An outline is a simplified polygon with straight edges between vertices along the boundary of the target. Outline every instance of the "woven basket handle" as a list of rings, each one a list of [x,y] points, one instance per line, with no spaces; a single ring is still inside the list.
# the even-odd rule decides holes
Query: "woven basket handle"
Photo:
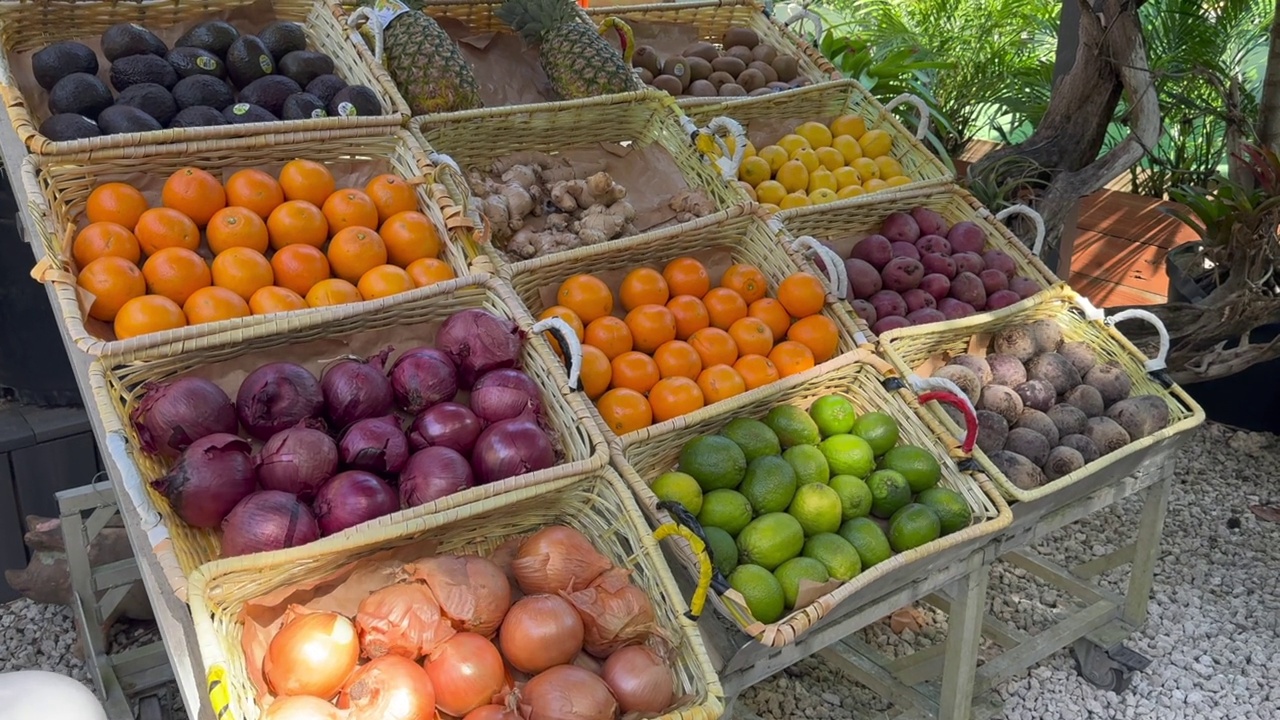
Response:
[[[1033,255],[1040,258],[1046,235],[1046,229],[1042,216],[1035,210],[1024,204],[1017,204],[1004,209],[995,215],[996,219],[1002,222],[1011,215],[1020,214],[1030,219],[1034,223],[1036,234],[1031,249]]]
[[[599,27],[599,32],[602,36],[611,30],[617,31],[624,61],[629,67],[635,50],[635,43],[633,30],[625,21],[615,16],[608,16]]]
[[[791,249],[806,255],[812,254],[822,261],[820,265],[827,276],[829,290],[837,300],[844,300],[848,295],[848,279],[846,267],[843,260],[832,250],[819,242],[814,237],[805,235],[797,238],[792,242]]]
[[[1144,364],[1147,372],[1152,373],[1162,371],[1167,367],[1166,362],[1167,356],[1170,346],[1170,339],[1166,328],[1160,318],[1148,311],[1134,308],[1122,311],[1106,318],[1105,323],[1113,328],[1119,322],[1129,319],[1141,319],[1154,326],[1159,336],[1159,347],[1156,357],[1147,359]]]
[[[367,24],[374,38],[375,44],[373,49],[374,57],[378,62],[382,63],[385,46],[383,28],[375,12],[370,7],[361,7],[352,12],[347,22],[349,28],[358,30],[363,26]]]
[[[706,127],[695,130],[695,147],[699,138],[706,138],[712,140],[721,152],[721,157],[715,159],[715,164],[726,181],[731,183],[737,180],[738,172],[744,157],[746,145],[748,141],[745,130],[737,121],[725,116],[718,116],[710,120]],[[731,154],[724,139],[725,135],[732,137],[735,143],[734,150]]]
[[[978,423],[975,409],[971,401],[955,383],[948,379],[935,377],[925,378],[912,375],[911,380],[912,387],[919,393],[918,400],[922,403],[936,401],[951,405],[961,411],[965,420],[965,436],[962,442],[962,450],[967,454],[971,453],[978,433]]]
[[[655,539],[659,541],[672,535],[678,535],[686,540],[699,561],[699,577],[697,586],[689,603],[690,609],[687,615],[691,620],[696,620],[704,608],[709,589],[714,586],[721,593],[729,589],[728,581],[717,570],[710,556],[709,543],[699,522],[683,505],[672,501],[659,501],[658,508],[667,512],[674,521],[660,526],[654,532]]]
[[[787,27],[798,25],[807,19],[814,26],[814,32],[810,37],[815,40],[820,39],[823,35],[824,27],[823,22],[820,16],[806,8],[799,8],[783,24]]]
[[[535,323],[530,327],[530,332],[550,332],[560,345],[565,357],[565,363],[570,388],[576,391],[581,390],[580,383],[580,376],[582,365],[582,344],[573,330],[562,318],[551,316]]]
[[[898,106],[904,103],[910,103],[916,108],[919,114],[919,122],[915,136],[917,140],[922,140],[926,136],[931,115],[930,111],[926,103],[922,99],[915,95],[908,93],[903,93],[888,102],[885,106],[885,111],[891,111]]]

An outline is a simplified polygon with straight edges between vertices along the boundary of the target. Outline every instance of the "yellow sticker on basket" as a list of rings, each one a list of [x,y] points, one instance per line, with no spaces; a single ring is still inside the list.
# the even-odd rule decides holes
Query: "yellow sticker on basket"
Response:
[[[231,711],[229,687],[226,678],[226,669],[221,665],[214,665],[208,672],[208,693],[215,718],[219,720],[234,720],[235,716]]]

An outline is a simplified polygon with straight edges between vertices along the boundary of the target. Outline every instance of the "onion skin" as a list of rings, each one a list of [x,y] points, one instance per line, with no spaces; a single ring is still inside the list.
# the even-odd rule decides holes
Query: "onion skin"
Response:
[[[271,640],[263,662],[263,674],[271,691],[277,695],[307,695],[327,700],[334,697],[355,668],[359,658],[359,647],[355,628],[348,619],[336,613],[310,611],[295,604],[287,610],[284,623]]]
[[[436,693],[436,708],[449,715],[460,717],[483,705],[491,703],[503,690],[506,678],[504,661],[497,648],[486,637],[473,633],[460,633],[439,646],[425,666]]]
[[[472,390],[469,401],[471,408],[482,421],[490,424],[521,417],[535,421],[540,404],[535,397],[528,396],[523,390],[493,385],[486,387]]]
[[[329,702],[312,696],[299,695],[277,697],[261,716],[259,720],[341,720],[346,717],[345,713]]]
[[[470,389],[482,375],[496,369],[513,367],[517,364],[523,339],[517,325],[512,321],[479,309],[467,309],[454,314],[441,325],[436,335],[436,346],[452,360],[457,369],[459,388]]]
[[[496,423],[483,430],[470,456],[478,484],[488,484],[550,467],[555,464],[555,452],[548,436],[534,421],[521,417]]]
[[[619,706],[608,687],[602,679],[588,671],[573,665],[560,665],[552,668],[532,678],[523,688],[519,702],[520,712],[526,720],[612,720],[618,716]]]
[[[294,363],[278,362],[262,366],[250,373],[241,384],[236,398],[236,409],[240,422],[252,437],[265,441],[279,431],[301,424],[323,426],[324,399],[319,381],[305,368]]]
[[[625,646],[644,643],[656,628],[655,616],[651,602],[645,592],[631,582],[629,569],[613,568],[602,574],[586,588],[564,595],[578,611],[584,622],[584,648],[597,658],[607,658]]]
[[[320,531],[315,518],[310,509],[294,495],[278,491],[261,491],[249,495],[236,506],[222,523],[221,551],[224,558],[253,553],[296,547],[319,539]]]
[[[321,380],[321,389],[328,416],[334,428],[344,428],[359,420],[387,415],[391,412],[393,399],[391,383],[383,370],[384,364],[392,349],[389,347],[367,359],[349,358],[341,360],[326,369]]]
[[[428,447],[411,455],[399,477],[399,492],[401,503],[404,507],[414,507],[430,503],[457,492],[474,486],[474,477],[472,469],[466,458],[456,451],[443,447]]]
[[[409,457],[408,441],[397,419],[392,415],[360,420],[348,426],[338,440],[339,451],[343,464],[350,469],[362,470],[380,475],[394,475],[403,469]]]
[[[674,679],[670,668],[651,648],[636,645],[622,648],[609,657],[604,664],[602,677],[618,702],[623,713],[639,712],[648,713],[663,713],[670,707],[674,699]]]
[[[453,627],[443,615],[431,589],[421,582],[402,582],[386,586],[374,592],[361,601],[355,619],[355,626],[359,634],[361,650],[365,656],[374,659],[387,655],[396,655],[413,661],[426,656],[455,634]]]
[[[190,445],[167,474],[152,482],[152,486],[165,497],[182,520],[193,527],[206,528],[217,528],[233,509],[257,488],[257,477],[249,442],[235,435],[218,433],[203,437]]]
[[[457,372],[452,360],[442,351],[426,347],[419,347],[408,350],[397,359],[390,369],[389,377],[396,405],[406,412],[415,415],[432,406],[453,399],[458,391]]]
[[[587,587],[603,573],[612,567],[611,561],[597,551],[590,541],[581,532],[562,525],[551,525],[530,536],[521,546],[512,565],[512,571],[521,590],[527,594],[546,593],[554,594]]]
[[[197,440],[215,433],[235,434],[239,428],[235,408],[228,396],[219,386],[204,378],[184,377],[171,382],[149,387],[130,416],[139,437],[139,445],[143,451],[168,457],[175,457]]]
[[[446,447],[466,456],[470,455],[483,429],[483,423],[468,406],[452,402],[442,402],[418,414],[412,423],[408,437],[411,448],[418,450],[435,446]]]
[[[570,663],[582,649],[583,623],[572,605],[558,596],[542,594],[526,596],[511,606],[499,630],[499,646],[505,659],[516,669],[534,675],[554,666]]]
[[[472,391],[496,386],[520,390],[535,402],[540,410],[541,406],[541,388],[531,377],[521,370],[510,368],[504,368],[491,371],[482,376],[475,384]]]
[[[505,706],[497,704],[490,704],[477,708],[466,715],[462,720],[523,720],[519,714],[512,710],[507,709]]]
[[[481,557],[443,555],[423,559],[405,567],[405,572],[429,585],[443,613],[459,631],[475,633],[490,638],[498,629],[511,606],[511,587],[503,570],[490,560]]]
[[[355,671],[341,689],[337,704],[339,708],[348,709],[350,720],[436,720],[434,688],[425,670],[414,662],[395,655],[388,655],[371,661]]]
[[[372,473],[356,470],[341,472],[329,479],[318,491],[312,506],[322,535],[328,536],[357,525],[400,510],[398,495],[385,481]]]
[[[337,445],[332,438],[319,430],[303,427],[287,428],[272,436],[259,450],[255,458],[258,480],[264,489],[294,493],[304,500],[310,500],[321,485],[337,472],[339,457]]]

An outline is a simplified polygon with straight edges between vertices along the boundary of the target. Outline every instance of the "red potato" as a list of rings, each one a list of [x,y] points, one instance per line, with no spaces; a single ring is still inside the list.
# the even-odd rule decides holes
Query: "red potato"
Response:
[[[987,268],[996,269],[1002,271],[1009,278],[1014,277],[1017,273],[1017,268],[1015,263],[1011,257],[999,250],[992,250],[987,252],[983,256],[983,260]]]
[[[989,296],[993,293],[1008,289],[1009,278],[1001,271],[996,269],[989,268],[982,271],[979,275],[987,295]]]
[[[878,270],[883,268],[893,257],[892,243],[882,235],[876,234],[862,239],[853,246],[849,258],[862,260],[870,264]]]
[[[924,274],[924,268],[919,260],[908,258],[894,258],[881,272],[884,288],[901,293],[911,289],[917,288]]]
[[[891,316],[900,316],[905,317],[908,311],[905,301],[900,294],[891,290],[883,290],[872,296],[869,300],[875,310],[878,319],[882,320]]]
[[[913,243],[903,242],[894,242],[892,245],[892,253],[894,258],[904,257],[919,260],[921,255]]]
[[[947,318],[943,313],[934,308],[922,308],[908,314],[907,320],[915,325],[919,325],[947,320]]]
[[[903,298],[907,305],[908,311],[908,315],[913,312],[921,309],[937,307],[937,301],[931,294],[922,289],[916,288],[902,293]]]
[[[873,332],[879,335],[894,329],[911,326],[911,322],[904,317],[900,316],[891,316],[880,319],[873,327]]]
[[[927,235],[932,234],[946,236],[948,232],[948,225],[941,215],[934,211],[923,207],[918,207],[912,210],[911,215],[916,222],[922,234]]]
[[[1019,302],[1022,298],[1014,291],[1006,289],[994,292],[987,299],[986,309],[991,310],[997,310]]]
[[[951,297],[947,297],[939,301],[938,310],[943,313],[948,320],[964,318],[972,315],[976,312],[973,306]]]
[[[954,252],[958,253],[962,252],[980,254],[984,251],[986,243],[986,236],[982,229],[974,223],[969,221],[962,221],[951,228],[947,234],[947,238],[951,244]]]
[[[957,270],[955,262],[950,257],[940,254],[933,253],[922,255],[921,260],[926,274],[932,274],[937,273],[945,276],[949,279],[955,276]]]
[[[950,243],[943,237],[936,235],[923,235],[915,244],[919,252],[923,255],[934,253],[945,255],[949,255],[952,251]]]
[[[937,273],[931,273],[924,276],[921,281],[920,288],[926,291],[937,300],[941,300],[949,296],[951,282],[949,277],[945,275]]]
[[[845,267],[849,282],[850,299],[867,299],[882,289],[882,279],[879,271],[869,263],[860,259],[850,259],[845,261]]]
[[[986,294],[984,286],[979,276],[966,272],[961,272],[952,280],[950,293],[951,297],[966,303],[975,309],[979,309],[986,304]]]
[[[964,252],[966,253],[955,253],[950,257],[956,263],[957,273],[967,272],[978,276],[986,267],[985,262],[980,255]]]
[[[886,217],[881,226],[881,234],[893,242],[903,242],[914,243],[921,236],[921,230],[914,218],[907,213],[895,212]]]
[[[1018,276],[1009,281],[1009,289],[1014,292],[1022,299],[1028,298],[1037,293],[1041,290],[1040,286],[1032,280],[1023,276]]]
[[[873,326],[879,318],[873,305],[867,300],[858,299],[850,302],[850,304],[855,313],[869,326]]]

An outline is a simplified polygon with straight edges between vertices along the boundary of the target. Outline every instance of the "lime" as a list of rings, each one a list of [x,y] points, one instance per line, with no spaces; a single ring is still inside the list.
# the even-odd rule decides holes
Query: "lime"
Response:
[[[743,451],[748,462],[760,457],[772,455],[779,455],[782,451],[778,437],[769,427],[759,420],[744,418],[734,418],[721,430],[720,434],[735,442]]]
[[[736,491],[725,489],[716,489],[703,496],[703,506],[697,518],[702,527],[717,527],[735,537],[751,521],[752,515],[751,505],[745,497]]]
[[[851,432],[867,441],[876,456],[881,456],[890,450],[897,444],[899,437],[899,427],[896,421],[886,413],[880,412],[873,412],[862,415],[854,422]]]
[[[712,435],[695,438],[686,443],[681,450],[678,469],[694,478],[705,492],[720,489],[731,489],[736,487],[744,477],[747,463],[742,449],[733,441],[725,437]]]
[[[889,518],[896,511],[910,502],[912,493],[909,484],[904,476],[894,470],[878,470],[873,472],[866,482],[872,496],[871,514],[881,518]]]
[[[799,555],[803,547],[805,537],[803,528],[797,520],[789,514],[780,512],[766,514],[750,522],[737,536],[737,544],[739,552],[739,562],[746,564],[755,564],[771,570],[787,560]]]
[[[781,618],[785,610],[785,596],[782,586],[770,571],[757,565],[745,564],[737,567],[728,579],[730,586],[742,595],[753,618],[758,621],[766,624],[775,622]]]
[[[719,527],[709,526],[704,526],[703,531],[708,542],[708,549],[715,567],[726,579],[738,565],[738,550],[733,537]]]
[[[838,395],[830,395],[818,399],[810,408],[809,413],[816,424],[823,438],[848,433],[852,430],[856,416],[856,410],[851,402],[845,397]]]
[[[798,485],[813,483],[827,484],[830,477],[830,471],[825,457],[816,445],[799,445],[787,449],[782,456],[792,467],[795,472]]]
[[[961,494],[948,488],[940,487],[933,487],[922,492],[916,497],[916,502],[932,508],[939,517],[942,535],[950,534],[968,526],[971,518],[970,508]]]
[[[830,579],[825,566],[820,562],[814,559],[806,557],[796,557],[785,562],[774,571],[774,575],[781,586],[784,594],[785,607],[789,610],[794,608],[800,588],[800,584],[803,579],[815,583],[824,583]]]
[[[893,552],[883,530],[872,519],[863,517],[851,520],[843,524],[840,529],[839,535],[850,543],[856,550],[864,570],[882,562],[892,556]]]
[[[806,537],[826,532],[835,532],[842,522],[843,506],[839,495],[827,485],[812,483],[798,487],[787,511],[798,520]]]
[[[864,479],[875,467],[875,456],[869,444],[860,437],[850,434],[842,434],[830,437],[822,441],[819,448],[826,459],[832,473],[836,475],[850,475]]]
[[[906,478],[913,493],[918,493],[935,486],[941,477],[941,468],[935,457],[927,450],[913,446],[906,445],[893,448],[885,453],[880,463],[881,468],[897,471]]]
[[[843,510],[842,519],[847,521],[857,517],[863,517],[869,514],[873,500],[871,492],[866,483],[861,479],[848,475],[839,475],[832,478],[829,485],[837,494],[840,498]]]
[[[840,535],[832,533],[822,533],[809,538],[804,545],[802,555],[822,562],[831,578],[846,582],[861,571],[861,560],[854,547]]]
[[[760,515],[772,512],[782,512],[787,509],[797,488],[796,475],[790,464],[779,456],[764,456],[751,461],[748,466],[746,476],[738,489],[749,501],[755,514]]]
[[[931,508],[919,503],[911,503],[900,509],[892,516],[888,535],[891,547],[897,552],[903,552],[920,546],[937,539],[941,533],[939,517]]]
[[[688,474],[679,472],[667,472],[655,479],[651,485],[652,490],[659,500],[670,501],[678,503],[695,516],[700,512],[702,505],[702,489],[696,480]]]
[[[783,448],[788,448],[799,445],[815,445],[819,443],[821,438],[817,425],[804,411],[797,407],[788,405],[780,405],[770,409],[763,422],[775,432]]]

